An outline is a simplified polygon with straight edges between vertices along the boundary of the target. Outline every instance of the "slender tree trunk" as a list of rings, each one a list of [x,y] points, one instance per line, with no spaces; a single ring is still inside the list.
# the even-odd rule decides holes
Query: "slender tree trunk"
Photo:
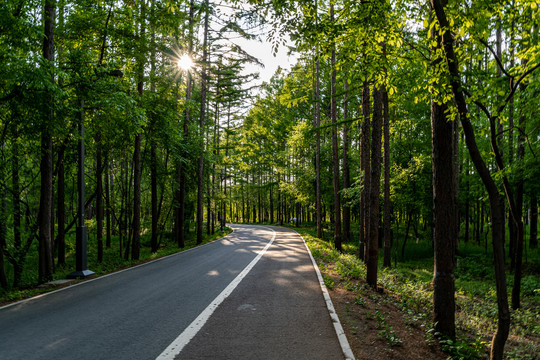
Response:
[[[121,258],[123,255],[123,246],[125,239],[124,233],[125,231],[125,217],[126,209],[125,211],[126,203],[126,194],[127,174],[127,170],[124,164],[125,162],[123,158],[120,163],[120,190],[119,188],[120,194],[120,207],[119,212],[120,212],[118,225],[119,229],[119,254]]]
[[[228,170],[226,162],[223,171],[224,191],[224,195],[223,210],[221,226],[221,231],[224,231],[228,217],[227,216],[227,202],[229,202],[230,208],[229,216],[231,222],[233,221],[232,200],[228,199],[228,195],[231,193],[228,193]],[[229,158],[229,142],[231,111],[231,105],[229,101],[228,105],[227,122],[227,130],[225,133],[226,138],[225,151],[225,158]],[[272,221],[273,223],[273,208],[272,211]],[[271,209],[273,205],[271,198]]]
[[[102,150],[101,133],[99,130],[96,136],[96,147],[97,145],[96,154],[96,199],[97,233],[96,237],[97,237],[98,262],[101,263],[103,260],[103,223],[104,217],[103,200],[102,169]]]
[[[12,156],[11,160],[12,174],[12,184],[13,206],[13,240],[14,248],[19,252],[22,244],[21,237],[21,222],[22,214],[21,210],[20,189],[19,166],[19,151],[18,128],[16,123],[13,128]],[[14,277],[20,278],[21,273]],[[19,284],[14,282],[14,288]]]
[[[141,133],[138,133],[135,138],[133,161],[133,173],[134,179],[133,184],[134,188],[133,201],[133,206],[132,235],[133,237],[131,249],[131,258],[134,260],[138,260],[140,255],[140,236],[141,196],[140,192],[141,186]]]
[[[134,183],[134,167],[132,163],[131,169],[129,163],[126,158],[126,183],[125,190],[126,188],[125,203],[126,211],[124,219],[124,227],[126,234],[125,249],[124,256],[125,260],[129,260],[130,250],[133,245],[132,241],[133,229],[133,224],[132,219],[134,208],[134,204],[131,202],[132,198],[131,190],[132,190]],[[133,252],[133,250],[130,251]]]
[[[64,159],[58,165],[57,193],[57,219],[58,223],[57,246],[58,258],[57,262],[59,266],[65,265],[65,221],[66,217],[65,204],[65,172]]]
[[[448,106],[444,103],[439,103],[437,99],[431,99],[431,107],[433,190],[433,218],[434,226],[433,233],[434,255],[433,297],[433,321],[435,325],[435,330],[444,336],[455,340],[455,311],[454,254],[456,239],[458,235],[457,204],[454,194],[457,186],[454,171],[454,122],[447,118]],[[437,73],[442,63],[442,59],[432,55],[432,66]],[[435,28],[430,31],[439,45],[442,40]],[[432,49],[432,53],[436,53],[436,49]]]
[[[504,204],[489,170],[485,163],[477,146],[473,127],[469,120],[467,105],[462,90],[458,60],[454,52],[453,36],[449,30],[450,26],[446,17],[443,0],[431,0],[431,4],[440,25],[443,30],[441,47],[444,47],[446,61],[451,77],[451,87],[458,110],[468,149],[472,160],[487,190],[490,203],[493,252],[494,256],[495,278],[497,293],[498,315],[498,326],[491,345],[491,360],[499,360],[503,358],[505,344],[509,334],[510,320],[504,262]]]
[[[538,231],[538,205],[537,196],[534,190],[531,195],[530,206],[530,228],[529,247],[532,249],[536,249],[538,246],[538,241],[537,237]]]
[[[205,0],[205,5],[204,32],[202,65],[201,84],[200,120],[199,125],[201,134],[204,133],[205,120],[207,83],[208,41],[209,21],[209,1]],[[198,161],[198,179],[197,202],[197,228],[196,243],[201,245],[203,237],[203,202],[204,180],[204,155],[202,151]]]
[[[343,178],[343,189],[348,189],[350,185],[349,152],[349,125],[347,124],[348,116],[348,79],[345,79],[344,86],[344,93],[343,116],[344,120],[343,135],[343,162],[342,166]],[[350,225],[351,219],[351,213],[350,208],[345,202],[343,205],[343,241],[347,242],[351,240],[351,229]]]
[[[369,285],[376,288],[377,284],[378,256],[378,250],[379,210],[380,177],[381,167],[381,148],[382,126],[383,121],[382,116],[382,93],[386,90],[376,89],[373,95],[373,110],[372,133],[371,150],[370,179],[369,202],[370,202],[369,219],[369,235],[367,239],[367,243],[366,280]]]
[[[175,225],[175,237],[179,248],[183,248],[185,245],[185,228],[186,206],[185,202],[186,196],[186,185],[187,181],[185,167],[179,161],[176,166],[176,177],[179,181],[177,193],[178,204],[175,212],[176,216]],[[185,98],[186,100],[186,104],[184,112],[183,125],[183,138],[186,142],[189,136],[190,109],[192,82],[191,74],[188,69],[187,77],[186,92]],[[190,2],[190,18],[189,22],[190,30],[190,41],[189,50],[191,54],[192,48],[193,7],[193,1]],[[185,157],[188,154],[184,154]]]
[[[139,129],[138,133],[136,134],[135,139],[133,158],[133,183],[134,187],[133,200],[133,214],[132,227],[131,225],[133,239],[131,249],[131,256],[133,260],[138,260],[140,256],[140,237],[141,215],[141,150],[142,130]],[[144,58],[143,43],[145,39],[146,28],[145,24],[146,4],[145,0],[141,1],[141,21],[140,28],[141,52],[139,62],[139,78],[137,86],[137,90],[140,98],[142,99],[144,86]]]
[[[454,178],[453,180],[455,185],[453,191],[454,205],[455,203],[454,211],[456,231],[454,241],[454,253],[457,254],[459,249],[460,214],[459,200],[460,174],[460,159],[459,142],[460,134],[459,127],[459,123],[456,118],[452,121],[453,141],[453,151],[452,158],[453,156]],[[456,258],[454,256],[454,263],[456,262]]]
[[[509,209],[508,219],[509,239],[509,248],[511,263],[511,269],[514,269],[516,265],[515,263],[516,257],[516,246],[518,234],[519,231],[516,226],[516,223],[511,213],[512,209]],[[502,161],[503,155],[502,149],[504,145],[503,142],[503,135],[504,133],[502,123],[500,117],[499,117],[496,124],[497,130],[497,134],[496,139],[498,146],[500,150],[500,156]],[[500,19],[498,25],[496,29],[496,54],[499,59],[502,59],[502,29]],[[497,67],[497,74],[499,78],[502,78],[502,69],[499,67]],[[502,98],[498,94],[497,99],[498,103]],[[510,140],[509,139],[509,143],[514,141]]]
[[[158,198],[157,175],[157,161],[156,146],[155,141],[153,138],[151,141],[150,157],[151,157],[150,163],[151,173],[151,216],[152,220],[151,243],[151,249],[152,253],[157,252],[158,248],[159,219],[158,210]]]
[[[210,191],[212,186],[210,178],[210,173],[207,180],[207,187],[206,185],[207,194],[206,198],[207,204],[207,217],[206,228],[206,232],[209,236],[211,233],[211,226],[213,232],[214,228],[214,213],[212,208],[211,199],[211,195]]]
[[[466,171],[465,175],[467,178],[465,187],[466,191],[465,200],[465,234],[464,241],[468,243],[470,236],[470,182],[468,178],[468,163],[466,166]]]
[[[316,45],[315,60],[315,72],[313,82],[314,118],[314,126],[316,130],[316,153],[315,158],[316,186],[316,205],[315,209],[316,213],[316,220],[317,238],[322,239],[322,219],[321,196],[321,144],[320,121],[320,66],[318,45]],[[318,23],[317,10],[317,1],[315,1],[315,22]]]
[[[150,154],[150,166],[151,188],[151,217],[152,221],[151,228],[151,250],[153,254],[158,250],[159,219],[158,206],[157,167],[156,136],[156,123],[155,116],[151,115]],[[156,40],[155,29],[155,0],[151,0],[150,28],[152,49],[151,47],[151,72],[151,92],[155,94],[156,90],[155,72],[156,64],[156,49],[154,45]]]
[[[112,230],[111,213],[112,212],[111,205],[111,182],[110,180],[111,176],[109,158],[107,153],[105,164],[106,162],[105,181],[105,204],[106,230],[106,247],[108,250],[111,246],[111,235]]]
[[[186,181],[187,183],[186,172],[184,166],[180,164],[176,165],[177,170],[176,177],[180,180],[178,194],[178,206],[176,222],[176,240],[179,248],[183,248],[185,245],[185,241],[186,207]],[[191,86],[192,82],[190,73],[188,72],[186,88],[186,106],[184,111],[183,130],[183,134],[184,140],[187,140],[189,136],[189,129],[190,115],[191,113],[189,104],[191,101]],[[190,26],[193,26],[193,0],[190,6]],[[190,49],[192,45],[190,41]]]
[[[362,106],[363,120],[361,130],[361,156],[360,163],[363,174],[363,179],[362,183],[363,187],[361,195],[360,210],[360,228],[359,251],[359,258],[366,262],[366,244],[368,236],[369,222],[368,217],[370,206],[368,197],[370,185],[370,140],[369,136],[370,132],[370,90],[368,82],[364,80],[362,96]]]
[[[331,61],[332,74],[331,77],[331,118],[333,126],[332,129],[332,148],[333,170],[334,209],[334,243],[337,250],[341,251],[342,247],[341,240],[341,205],[339,179],[339,147],[337,135],[337,107],[336,90],[335,47],[335,43],[332,48]],[[334,8],[333,3],[331,3],[330,10],[331,21],[334,21]]]
[[[388,95],[386,91],[383,92],[383,123],[384,129],[383,133],[384,145],[384,212],[383,218],[384,234],[384,256],[383,267],[391,267],[391,222],[390,186],[390,153],[389,149],[390,145],[389,118],[389,106]]]
[[[515,199],[515,212],[513,216],[517,234],[515,244],[515,267],[512,292],[512,307],[514,310],[521,307],[520,300],[522,273],[522,261],[524,242],[524,236],[523,215],[522,211],[523,207],[524,185],[523,174],[523,170],[525,150],[525,114],[522,113],[519,119],[519,127],[521,130],[519,133],[518,139],[517,160],[519,164],[517,172],[516,201]],[[527,85],[521,84],[521,90],[524,91]],[[524,66],[527,66],[524,61]]]
[[[54,269],[53,254],[53,244],[51,233],[53,185],[52,144],[52,136],[51,131],[54,114],[53,108],[48,108],[44,117],[41,132],[41,154],[40,171],[41,175],[40,196],[40,201],[38,217],[39,227],[39,282],[43,283],[51,280]],[[48,64],[53,65],[54,61],[54,32],[55,24],[56,4],[56,0],[45,0],[44,9],[44,28],[43,57]],[[47,100],[51,100],[51,95],[46,93]],[[51,75],[51,82],[54,82],[54,75]]]
[[[274,222],[274,207],[273,190],[273,186],[270,186],[269,194],[270,210],[270,223],[273,224]]]
[[[0,192],[0,287],[7,290],[8,286],[7,278],[5,272],[5,268],[4,253],[6,250],[7,240],[7,194],[6,187],[2,185]],[[6,174],[3,168],[0,169],[1,179],[2,183],[7,183],[5,178]],[[2,149],[2,153],[4,150],[4,144],[3,140],[1,145]]]
[[[97,144],[96,157],[97,168],[96,175],[96,197],[97,235],[98,261],[100,264],[103,260],[103,231],[104,223],[103,225],[104,217],[103,192],[103,171],[101,130],[99,129],[96,135],[96,146]],[[105,29],[103,37],[101,49],[98,61],[98,66],[102,67],[106,47],[107,31],[108,26],[112,13],[112,6],[109,10],[105,25]]]

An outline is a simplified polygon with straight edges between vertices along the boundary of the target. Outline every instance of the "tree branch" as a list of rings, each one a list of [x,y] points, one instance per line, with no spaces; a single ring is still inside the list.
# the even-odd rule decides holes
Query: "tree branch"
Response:
[[[505,70],[501,60],[494,51],[485,40],[481,39],[479,39],[480,43],[487,47],[494,57],[501,71],[508,77],[512,79],[515,77],[511,75]]]

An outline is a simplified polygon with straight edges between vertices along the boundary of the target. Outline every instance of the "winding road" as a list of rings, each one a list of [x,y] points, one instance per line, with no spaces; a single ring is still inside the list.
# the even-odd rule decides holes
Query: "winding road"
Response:
[[[0,359],[76,359],[80,360],[121,359],[336,359],[353,358],[338,321],[320,285],[320,278],[302,238],[295,232],[285,228],[250,225],[232,225],[234,232],[224,238],[202,246],[139,266],[91,280],[44,295],[0,308]]]

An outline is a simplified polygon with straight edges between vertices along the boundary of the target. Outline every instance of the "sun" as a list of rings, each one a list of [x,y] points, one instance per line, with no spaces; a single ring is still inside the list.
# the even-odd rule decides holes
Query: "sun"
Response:
[[[178,65],[181,69],[186,70],[188,70],[192,68],[194,64],[193,63],[192,59],[186,54],[183,54],[178,61]]]

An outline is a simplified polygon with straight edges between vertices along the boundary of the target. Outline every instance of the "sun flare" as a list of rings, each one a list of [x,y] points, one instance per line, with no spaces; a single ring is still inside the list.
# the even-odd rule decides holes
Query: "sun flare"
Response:
[[[183,54],[178,61],[178,65],[181,69],[186,70],[188,70],[194,66],[192,59],[186,54]]]

